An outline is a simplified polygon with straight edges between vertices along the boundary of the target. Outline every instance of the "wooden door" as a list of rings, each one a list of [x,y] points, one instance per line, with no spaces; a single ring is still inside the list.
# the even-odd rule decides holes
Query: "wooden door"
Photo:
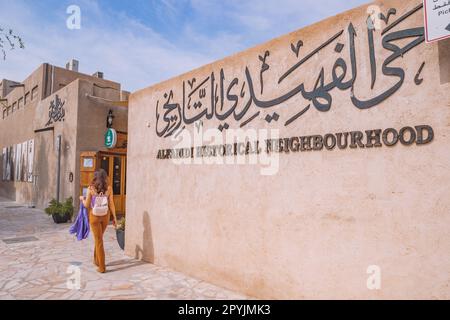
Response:
[[[80,175],[80,195],[86,196],[87,190],[90,184],[94,177],[94,173],[97,167],[97,152],[81,152]]]
[[[101,154],[99,158],[99,167],[103,169],[107,172],[113,191],[114,196],[113,196],[117,214],[125,214],[126,192],[126,155],[119,155]]]

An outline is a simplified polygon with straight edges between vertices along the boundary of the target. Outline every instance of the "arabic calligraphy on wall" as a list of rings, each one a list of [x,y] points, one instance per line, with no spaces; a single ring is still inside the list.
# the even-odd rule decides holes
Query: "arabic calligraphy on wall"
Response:
[[[424,28],[420,26],[409,28],[402,27],[403,22],[415,14],[420,14],[423,5],[421,4],[400,15],[394,7],[377,16],[384,24],[382,30],[376,30],[373,17],[369,16],[364,27],[368,41],[368,57],[357,56],[358,51],[355,45],[355,40],[358,35],[353,23],[349,23],[347,27],[334,33],[324,42],[314,49],[305,53],[303,49],[306,43],[301,39],[294,43],[287,44],[287,53],[295,58],[295,62],[278,76],[271,74],[271,67],[279,64],[268,49],[256,57],[260,67],[258,74],[252,73],[248,65],[242,67],[242,74],[237,77],[228,75],[223,69],[217,70],[200,79],[196,78],[187,79],[180,83],[182,90],[172,89],[160,94],[156,102],[156,134],[162,138],[170,137],[198,121],[202,122],[215,119],[220,122],[218,129],[223,132],[233,126],[242,128],[258,118],[270,124],[279,123],[287,127],[298,121],[306,112],[328,112],[333,106],[333,94],[338,90],[348,92],[349,101],[358,109],[363,110],[375,107],[398,91],[408,78],[419,86],[423,81],[421,74],[426,61],[417,66],[413,74],[407,75],[405,70],[395,65],[396,61],[424,42]],[[322,66],[317,72],[317,77],[310,81],[301,81],[302,66],[312,59],[315,55],[323,51],[338,55],[330,72]],[[370,66],[370,88],[373,92],[370,98],[362,98],[355,89],[355,82],[366,74],[358,74],[358,59],[367,59]],[[264,98],[266,88],[263,82],[276,78],[279,91],[284,91],[275,98]],[[301,109],[291,110],[286,108],[282,115],[271,109],[294,99]],[[379,59],[375,45],[381,46],[387,57],[377,66]],[[373,90],[378,81],[387,86],[380,92]],[[382,76],[377,75],[380,68]],[[174,93],[182,91],[181,95]]]
[[[53,99],[50,103],[49,110],[49,118],[45,126],[47,127],[48,126],[57,122],[64,121],[65,117],[65,107],[64,109],[65,102],[60,99],[58,95],[56,95],[54,101]]]

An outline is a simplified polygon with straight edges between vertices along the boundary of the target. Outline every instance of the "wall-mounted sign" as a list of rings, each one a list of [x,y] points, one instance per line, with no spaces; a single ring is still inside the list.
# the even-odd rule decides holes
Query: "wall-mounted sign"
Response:
[[[338,149],[343,150],[349,148],[356,149],[379,148],[383,146],[390,147],[400,144],[405,146],[416,145],[424,145],[433,141],[435,133],[432,127],[428,125],[420,125],[416,126],[406,126],[397,131],[395,128],[364,130],[366,131],[355,131],[335,133],[330,133],[323,135],[297,136],[282,138],[251,141],[229,144],[205,145],[187,148],[165,149],[159,149],[156,158],[160,160],[177,159],[242,156],[250,154],[273,153],[298,153],[308,151],[330,151]]]
[[[424,0],[424,8],[425,26],[426,42],[432,42],[445,39],[450,37],[450,0]]]
[[[115,147],[110,149],[111,152],[120,153],[126,153],[127,151],[127,147],[128,141],[127,134],[123,132],[117,132],[117,141]]]
[[[84,158],[83,161],[83,167],[86,168],[93,168],[94,166],[94,159],[92,158]]]
[[[115,129],[111,128],[109,128],[106,133],[105,136],[105,146],[108,148],[113,148],[116,146],[117,142],[117,133]]]

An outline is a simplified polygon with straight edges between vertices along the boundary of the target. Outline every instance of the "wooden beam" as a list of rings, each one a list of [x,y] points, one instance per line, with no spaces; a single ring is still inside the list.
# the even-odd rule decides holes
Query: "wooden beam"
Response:
[[[86,97],[100,103],[109,105],[116,106],[128,107],[128,100],[121,101],[117,101],[105,99],[100,97],[97,97],[92,95],[86,94]]]

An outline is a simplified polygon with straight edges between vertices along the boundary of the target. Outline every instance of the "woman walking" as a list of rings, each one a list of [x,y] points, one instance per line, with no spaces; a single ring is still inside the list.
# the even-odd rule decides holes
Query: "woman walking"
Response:
[[[112,214],[115,227],[117,223],[115,208],[113,198],[113,192],[111,187],[108,183],[107,171],[100,169],[94,173],[94,177],[87,192],[86,199],[82,195],[80,198],[83,204],[89,211],[89,223],[95,240],[94,259],[94,263],[97,267],[97,271],[101,273],[106,273],[105,260],[105,255],[103,241],[103,235],[110,220],[110,215]]]

